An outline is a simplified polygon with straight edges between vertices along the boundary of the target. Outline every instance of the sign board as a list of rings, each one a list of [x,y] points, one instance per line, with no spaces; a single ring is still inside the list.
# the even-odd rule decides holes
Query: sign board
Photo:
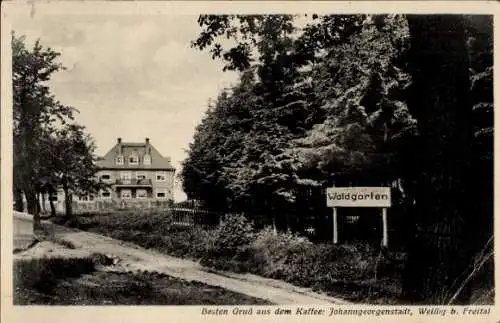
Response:
[[[334,187],[330,188],[327,188],[327,207],[375,207],[386,208],[391,206],[391,191],[389,187]]]

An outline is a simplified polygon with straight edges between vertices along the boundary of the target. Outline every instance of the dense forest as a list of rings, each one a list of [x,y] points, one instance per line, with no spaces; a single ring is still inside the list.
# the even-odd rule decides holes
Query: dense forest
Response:
[[[189,198],[199,200],[208,208],[220,211],[242,213],[251,219],[272,223],[280,230],[302,231],[306,218],[321,218],[325,205],[324,189],[330,186],[390,186],[393,191],[393,206],[390,211],[398,218],[408,258],[404,290],[407,299],[444,299],[443,292],[453,289],[473,264],[474,256],[491,242],[493,234],[493,32],[491,16],[342,15],[308,16],[269,15],[245,16],[210,15],[199,17],[200,35],[191,45],[224,61],[226,70],[239,71],[239,82],[219,94],[197,129],[181,174],[185,191]],[[465,287],[458,297],[466,300],[468,293]],[[318,232],[325,222],[316,221]]]

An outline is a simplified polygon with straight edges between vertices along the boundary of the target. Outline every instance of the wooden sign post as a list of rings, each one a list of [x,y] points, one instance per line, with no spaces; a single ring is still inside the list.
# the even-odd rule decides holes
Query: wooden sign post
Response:
[[[387,215],[387,208],[382,208],[382,217],[383,229],[382,246],[387,247],[388,247],[388,234]]]
[[[333,207],[333,243],[336,244],[338,243],[338,231],[337,222],[338,224],[337,217],[337,208],[335,207]]]
[[[333,187],[327,189],[327,206],[333,208],[333,242],[334,244],[338,243],[338,222],[337,207],[373,207],[382,208],[382,224],[383,225],[381,246],[388,247],[387,208],[391,206],[391,195],[390,188],[386,187]]]

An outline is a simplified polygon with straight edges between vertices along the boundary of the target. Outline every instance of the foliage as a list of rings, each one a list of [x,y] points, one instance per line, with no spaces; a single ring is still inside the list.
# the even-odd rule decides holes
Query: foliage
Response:
[[[82,262],[71,260],[55,261],[51,259],[43,259],[32,261],[15,260],[14,265],[22,275],[16,275],[15,288],[13,295],[15,305],[191,305],[214,305],[269,304],[269,302],[194,281],[186,281],[155,272],[151,273],[143,272],[137,274],[100,271],[81,272],[84,276],[75,275],[75,270],[62,262]],[[32,279],[43,281],[52,277],[47,272],[57,274],[57,278],[44,285],[34,284]],[[90,264],[89,260],[84,260]]]
[[[206,253],[208,242],[213,236],[211,232],[203,230],[199,228],[186,228],[177,226],[173,221],[172,213],[168,212],[145,212],[141,211],[129,212],[118,211],[110,214],[98,214],[82,216],[70,218],[62,218],[56,217],[51,220],[54,223],[82,230],[96,232],[108,235],[116,239],[133,242],[145,248],[151,248],[177,256],[198,259],[202,258]]]
[[[26,48],[24,37],[17,37],[12,33],[13,95],[13,141],[14,163],[14,193],[18,202],[21,192],[25,193],[28,205],[28,211],[35,216],[35,226],[39,225],[38,209],[37,205],[36,192],[44,177],[48,177],[50,170],[45,164],[48,145],[50,145],[49,135],[55,129],[57,122],[64,123],[68,120],[73,118],[73,109],[63,105],[55,99],[46,83],[54,73],[62,70],[63,66],[57,61],[60,54],[49,48],[44,48],[38,40],[31,49]]]
[[[51,92],[47,83],[55,73],[65,69],[58,61],[60,54],[49,48],[44,48],[38,39],[31,50],[26,47],[24,37],[16,37],[13,33],[12,38],[13,68],[13,96],[14,100],[13,113],[14,190],[17,208],[22,206],[21,192],[25,193],[28,204],[28,212],[35,215],[35,225],[39,224],[39,209],[38,194],[48,192],[50,196],[56,192],[58,185],[63,185],[68,201],[72,192],[80,195],[90,193],[98,187],[93,179],[95,171],[93,151],[94,147],[91,137],[84,132],[84,127],[74,123],[68,124],[72,119],[75,109],[64,105],[57,100]],[[71,214],[70,208],[66,213]],[[56,209],[52,208],[52,214]]]
[[[216,268],[225,269],[227,265],[239,259],[244,258],[248,255],[248,247],[254,236],[253,228],[244,216],[240,215],[225,218],[218,227],[212,233],[213,239],[209,239],[211,243],[207,245],[207,253],[202,260],[202,264],[215,266]],[[220,268],[221,263],[223,267]]]
[[[416,119],[419,132],[412,170],[415,186],[414,206],[410,218],[413,226],[408,233],[409,253],[407,271],[405,275],[405,293],[407,298],[417,302],[437,303],[443,301],[443,294],[448,292],[470,266],[471,259],[484,240],[484,231],[493,230],[488,224],[494,212],[483,207],[479,214],[475,214],[481,203],[474,196],[478,193],[477,184],[486,179],[482,175],[479,181],[477,174],[472,176],[478,166],[476,150],[477,140],[474,136],[475,126],[470,87],[471,69],[475,64],[469,62],[471,50],[467,43],[467,16],[407,16],[411,38],[411,49],[408,59],[408,69],[412,76],[412,87],[407,99],[410,112]],[[470,298],[470,291],[466,291],[454,299],[455,303],[467,303]],[[434,32],[438,30],[450,30],[446,34]],[[448,202],[452,195],[455,203]],[[474,241],[473,246],[467,241]]]
[[[254,240],[251,244],[253,266],[249,266],[249,270],[252,272],[262,274],[268,277],[274,277],[278,278],[278,272],[282,272],[285,268],[289,257],[294,254],[300,254],[304,253],[309,249],[314,248],[314,245],[306,238],[289,233],[277,233],[270,228],[266,228],[259,232],[258,232]]]
[[[97,170],[95,163],[96,157],[94,154],[95,146],[90,136],[84,132],[85,127],[75,124],[69,124],[55,132],[53,140],[52,151],[52,155],[49,163],[52,168],[53,176],[53,184],[57,184],[62,185],[66,199],[66,215],[71,217],[72,213],[71,207],[73,194],[77,196],[84,196],[88,194],[95,194],[104,185],[95,178]]]
[[[180,228],[169,224],[168,214],[154,215],[141,213],[127,214],[98,215],[90,217],[80,217],[67,221],[66,226],[72,221],[86,223],[81,229],[93,231],[118,239],[135,243],[145,248],[150,248],[169,255],[193,259],[213,269],[251,273],[270,278],[279,279],[299,286],[310,287],[334,295],[358,301],[367,299],[371,302],[381,297],[386,301],[396,301],[400,293],[401,268],[405,260],[404,255],[393,253],[382,255],[377,250],[362,243],[347,245],[314,244],[306,238],[290,233],[276,233],[271,228],[254,232],[245,219],[241,216],[228,218],[224,225],[215,230],[205,230],[199,227]],[[165,225],[161,225],[161,219],[165,219]]]
[[[92,257],[86,257],[82,258],[57,258],[21,259],[14,261],[13,271],[14,273],[14,284],[19,288],[32,288],[44,291],[50,291],[57,280],[63,277],[77,277],[83,274],[89,273],[95,270]]]
[[[382,253],[378,250],[363,243],[341,245],[321,244],[313,244],[305,238],[289,233],[276,233],[271,229],[265,229],[249,235],[248,244],[243,246],[239,243],[238,251],[229,257],[213,252],[217,237],[212,230],[205,230],[198,227],[181,228],[171,225],[168,214],[150,214],[137,212],[135,213],[120,213],[82,217],[67,220],[66,225],[97,232],[118,239],[135,243],[146,248],[151,248],[166,254],[198,260],[202,259],[204,264],[213,268],[239,272],[248,272],[270,278],[280,279],[299,286],[303,286],[355,301],[383,303],[401,302],[401,283],[403,267],[406,261],[406,254],[393,252]],[[490,292],[487,281],[493,265],[489,263],[480,277],[474,277],[481,285],[481,290]],[[492,297],[482,297],[481,302],[490,302]],[[239,225],[235,225],[236,230],[241,230]],[[75,225],[76,221],[82,225]]]
[[[415,122],[408,113],[402,95],[411,80],[398,66],[408,42],[407,28],[401,16],[390,16],[378,30],[374,23],[362,16],[327,16],[317,17],[302,29],[288,27],[294,17],[259,16],[252,27],[231,30],[229,37],[249,39],[255,55],[247,57],[252,66],[242,70],[240,81],[232,89],[222,92],[197,129],[182,171],[184,189],[190,197],[202,200],[216,208],[245,212],[249,217],[261,213],[273,218],[277,223],[285,222],[285,228],[290,225],[291,214],[296,207],[298,190],[323,186],[332,181],[332,174],[354,173],[378,165],[389,172],[397,161],[397,149],[410,137],[414,135]],[[249,17],[221,17],[199,18],[207,29],[194,44],[201,49],[211,46],[219,48],[216,29],[229,25],[248,24]],[[267,25],[286,30],[278,36],[266,38]],[[399,174],[389,174],[382,178],[376,178],[378,182],[398,178]],[[234,60],[243,58],[221,55],[231,65],[237,65]],[[215,24],[222,19],[224,24]],[[315,39],[320,43],[313,46]]]
[[[413,300],[425,294],[431,300],[464,269],[471,256],[460,253],[465,228],[475,227],[474,232],[489,232],[481,237],[475,237],[468,253],[479,249],[492,233],[493,195],[492,169],[493,137],[492,61],[493,45],[492,18],[484,16],[405,16],[397,15],[313,16],[305,20],[298,16],[243,16],[211,15],[199,17],[200,35],[192,44],[195,48],[210,52],[213,58],[224,60],[226,69],[239,71],[241,77],[237,84],[221,93],[197,129],[182,175],[185,190],[190,198],[201,200],[219,209],[243,212],[250,218],[263,215],[276,224],[279,230],[301,231],[295,224],[312,215],[318,218],[324,216],[319,196],[326,186],[393,186],[398,210],[404,210],[407,225],[403,226],[406,247],[415,261],[421,258],[429,261],[427,271],[410,264],[406,281],[419,277],[422,293],[413,293]],[[449,196],[463,196],[465,188],[476,187],[473,199],[462,197],[459,203],[449,203]],[[435,234],[419,242],[415,228]],[[437,235],[448,236],[453,231],[449,244],[442,245]],[[475,211],[481,214],[476,221],[467,217]]]

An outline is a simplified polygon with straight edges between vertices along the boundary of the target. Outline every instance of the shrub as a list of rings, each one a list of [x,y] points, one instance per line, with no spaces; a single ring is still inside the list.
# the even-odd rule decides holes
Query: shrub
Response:
[[[257,234],[250,247],[252,255],[251,261],[248,266],[250,271],[262,274],[269,277],[273,277],[278,272],[282,271],[284,265],[288,262],[288,258],[296,254],[302,253],[309,249],[313,248],[314,244],[304,237],[289,233],[276,233],[270,228],[265,228]]]
[[[65,225],[71,228],[75,228],[81,230],[88,230],[98,225],[98,221],[92,218],[88,217],[81,218],[76,216],[73,216],[65,222],[64,226]]]
[[[214,230],[206,230],[198,226],[182,227],[175,225],[172,214],[168,211],[160,213],[147,213],[135,211],[135,212],[90,216],[83,218],[75,218],[70,224],[79,228],[84,227],[120,240],[129,241],[146,248],[151,248],[170,255],[200,260],[201,264],[212,268],[237,272],[248,272],[267,277],[284,280],[290,283],[327,292],[341,291],[335,294],[355,300],[362,300],[379,295],[395,295],[399,287],[400,275],[405,259],[400,257],[402,253],[383,253],[377,248],[363,242],[348,244],[334,245],[330,243],[316,244],[301,236],[289,233],[276,233],[268,228],[255,233],[250,223],[242,216],[229,216]]]
[[[117,213],[112,215],[99,217],[99,225],[102,229],[111,230],[115,230],[119,227],[122,230],[128,230],[130,231],[135,230],[145,232],[153,232],[163,234],[165,234],[169,232],[172,226],[173,219],[172,218],[171,213],[167,212],[161,213],[154,213],[152,214],[139,211],[126,213]]]
[[[77,277],[83,274],[92,272],[95,269],[94,256],[82,258],[44,258],[26,259],[15,260],[13,268],[14,272],[14,284],[15,288],[30,288],[38,290],[42,292],[50,292],[57,280],[63,277]]]
[[[313,287],[324,287],[326,284],[340,280],[353,280],[366,278],[370,271],[372,261],[375,255],[351,245],[344,245],[320,244],[304,250],[303,252],[293,254],[287,258],[287,262],[274,274],[279,277],[287,277],[287,280],[294,283],[301,283]]]
[[[213,239],[207,239],[207,251],[204,258],[201,261],[202,264],[225,270],[230,269],[234,269],[241,272],[240,264],[249,258],[249,247],[254,238],[253,228],[250,222],[242,215],[233,215],[223,220],[218,228],[213,231]]]
[[[159,248],[160,251],[179,257],[186,257],[194,259],[201,259],[207,254],[207,242],[210,238],[210,232],[196,227],[191,227],[183,230],[174,230],[169,234],[160,237],[161,245]]]
[[[68,220],[66,217],[62,216],[58,216],[51,218],[50,221],[55,224],[60,225],[66,225],[66,223]]]

